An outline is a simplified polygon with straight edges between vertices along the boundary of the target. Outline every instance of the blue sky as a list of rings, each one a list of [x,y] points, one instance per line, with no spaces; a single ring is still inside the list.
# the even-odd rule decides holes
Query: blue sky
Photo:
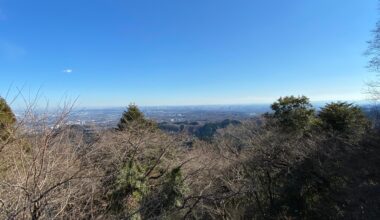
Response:
[[[13,94],[21,87],[25,96],[33,95],[40,89],[40,98],[55,104],[64,97],[79,97],[77,105],[92,107],[125,106],[132,102],[141,105],[245,104],[258,103],[269,103],[281,96],[307,94],[313,101],[330,100],[365,100],[365,82],[375,75],[365,68],[367,59],[363,54],[379,14],[376,0],[226,0],[64,0],[59,1],[45,0],[0,0],[0,94],[4,96],[10,86]]]

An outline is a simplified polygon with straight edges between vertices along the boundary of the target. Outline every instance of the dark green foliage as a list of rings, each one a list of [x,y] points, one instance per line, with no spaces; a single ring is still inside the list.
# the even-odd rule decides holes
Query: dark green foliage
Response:
[[[349,103],[343,102],[338,102],[334,103],[331,103],[322,108],[318,115],[319,119],[320,119],[322,128],[328,131],[331,131],[334,135],[338,135],[350,139],[357,139],[365,133],[369,126],[369,122],[360,107],[354,105]]]
[[[303,96],[297,97],[292,96],[283,97],[279,98],[276,102],[271,105],[271,109],[275,112],[271,116],[277,120],[282,129],[288,132],[297,131],[302,131],[306,130],[310,127],[311,123],[314,118],[314,110],[307,97]]]
[[[145,171],[142,167],[138,162],[133,160],[129,160],[124,167],[121,168],[117,177],[114,184],[113,189],[111,193],[109,198],[110,200],[109,209],[115,213],[131,213],[135,211],[138,207],[143,197],[148,191],[146,184]]]
[[[139,109],[137,106],[138,105],[130,104],[127,110],[123,112],[122,116],[118,124],[118,129],[121,131],[128,129],[131,126],[135,125],[144,126],[152,128],[156,128],[158,126],[153,121],[145,119],[144,115]]]
[[[16,121],[15,115],[13,113],[11,109],[3,98],[0,97],[0,138],[3,140],[7,139],[9,135],[10,130]]]
[[[166,174],[160,187],[157,188],[144,198],[144,205],[145,209],[143,213],[144,219],[153,219],[158,217],[156,216],[167,216],[175,214],[175,210],[182,207],[185,194],[186,188],[182,174],[181,167],[176,167]]]
[[[242,153],[236,158],[237,164],[233,164],[222,173],[223,178],[238,185],[242,175],[242,193],[222,202],[231,206],[225,206],[224,213],[231,214],[238,219],[243,218],[237,213],[245,213],[244,219],[378,219],[380,207],[380,143],[378,131],[369,129],[368,121],[359,107],[351,104],[339,102],[327,104],[321,111],[316,119],[312,114],[309,125],[298,121],[309,117],[298,117],[299,109],[312,113],[306,97],[299,100],[293,97],[281,99],[272,106],[275,113],[266,118],[272,123],[273,117],[279,121],[268,126],[255,127],[251,124],[233,129],[227,130],[230,134],[224,134],[222,141],[218,142],[218,150],[225,142],[227,147],[221,152],[239,148],[243,142],[244,149],[232,152]],[[289,129],[296,130],[302,130],[311,125],[317,125],[308,131],[308,135],[300,135],[294,136]],[[222,184],[216,186],[230,189],[236,187]],[[340,138],[331,138],[332,135]]]
[[[380,107],[377,105],[373,106],[370,106],[365,108],[364,112],[371,124],[375,129],[380,129]]]
[[[240,124],[240,122],[236,120],[224,119],[226,120],[224,120],[220,122],[213,122],[207,123],[195,131],[195,136],[202,140],[209,141],[211,140],[218,129],[225,128],[229,125],[236,125]]]
[[[215,143],[218,152],[234,161],[219,174],[213,186],[213,191],[207,193],[220,196],[224,198],[214,204],[205,202],[207,207],[212,207],[221,212],[217,214],[210,212],[200,214],[203,210],[196,214],[206,219],[216,219],[220,218],[237,219],[378,219],[380,207],[380,146],[379,133],[369,128],[368,122],[360,108],[351,104],[343,103],[335,103],[327,104],[315,118],[313,110],[306,97],[286,97],[280,99],[272,105],[274,113],[266,115],[264,124],[248,122],[243,122],[243,126],[231,127],[221,133]],[[293,131],[302,131],[303,135],[294,135]]]
[[[180,126],[179,126],[175,124],[171,124],[164,122],[163,123],[159,123],[158,128],[159,126],[159,129],[172,133],[175,133],[181,131],[181,130]],[[181,126],[183,126],[182,124]]]
[[[118,124],[119,131],[120,130],[124,130],[127,128],[128,124],[134,121],[141,121],[145,120],[143,114],[136,105],[132,104],[130,104],[127,110],[128,111],[124,111],[122,116]]]
[[[379,215],[380,199],[380,174],[379,165],[380,141],[376,134],[370,134],[365,137],[365,141],[356,146],[349,143],[339,142],[328,140],[318,143],[318,148],[315,152],[311,152],[308,157],[291,167],[290,171],[280,187],[282,196],[279,200],[279,209],[287,208],[287,215],[297,218],[306,219],[377,219]]]
[[[222,121],[212,122],[208,122],[201,126],[199,122],[190,122],[186,121],[182,122],[173,122],[175,123],[162,122],[158,124],[158,128],[164,131],[172,133],[176,133],[183,132],[195,136],[201,140],[208,141],[212,141],[212,140],[218,129],[222,129],[225,128],[230,125],[237,125],[241,123],[240,121],[236,120],[228,119],[226,119]]]
[[[169,208],[178,207],[182,205],[182,200],[184,196],[185,187],[184,186],[182,174],[181,169],[181,167],[177,167],[167,174],[166,181],[164,184],[162,191],[162,196],[164,197],[162,201],[162,206],[163,204],[164,208]]]
[[[197,130],[195,134],[199,139],[204,140],[211,140],[211,139],[218,128],[218,126],[214,123],[207,123],[201,127]]]

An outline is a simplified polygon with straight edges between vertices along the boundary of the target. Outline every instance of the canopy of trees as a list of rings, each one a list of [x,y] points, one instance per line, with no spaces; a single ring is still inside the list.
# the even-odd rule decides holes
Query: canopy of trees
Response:
[[[291,96],[286,97],[282,97],[278,99],[278,101],[272,104],[271,107],[274,112],[272,116],[277,120],[279,124],[284,130],[291,131],[301,131],[306,130],[309,128],[311,120],[314,118],[314,113],[315,111],[310,103],[308,98],[304,96],[297,97]]]
[[[147,121],[136,106],[131,106],[123,115],[121,123],[126,125],[123,130],[108,130],[93,134],[94,141],[83,141],[83,136],[62,123],[59,129],[42,128],[37,120],[35,133],[16,130],[12,141],[6,143],[0,152],[0,219],[7,219],[234,219],[380,219],[380,138],[379,131],[372,129],[360,108],[352,104],[339,102],[327,104],[316,114],[306,97],[283,97],[273,104],[273,113],[266,117],[235,123],[224,122],[222,127],[214,131],[216,135],[206,141],[194,140],[191,148],[187,147],[188,138],[182,134],[168,134],[146,125]],[[295,135],[295,131],[305,131],[301,135]],[[28,130],[34,128],[29,123]]]
[[[0,138],[3,140],[7,139],[10,133],[10,130],[16,121],[15,115],[14,114],[11,109],[3,98],[0,97]]]
[[[322,127],[336,134],[352,139],[356,139],[363,135],[367,131],[369,124],[368,120],[360,108],[360,107],[344,102],[338,102],[336,103],[332,103],[328,104],[319,112],[318,117],[320,118]]]

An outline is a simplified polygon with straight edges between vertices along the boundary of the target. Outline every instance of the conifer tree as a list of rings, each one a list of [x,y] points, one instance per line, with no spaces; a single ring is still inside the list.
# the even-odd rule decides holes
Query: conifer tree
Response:
[[[283,97],[279,98],[276,102],[271,105],[271,107],[274,112],[271,116],[277,120],[278,120],[279,124],[284,130],[289,131],[297,131],[306,130],[310,126],[311,122],[314,117],[314,110],[307,97],[305,96],[296,97],[292,96]]]
[[[130,104],[128,107],[127,111],[124,111],[120,120],[118,124],[118,129],[121,131],[126,130],[130,124],[131,125],[133,122],[135,125],[139,125],[155,127],[155,123],[149,120],[145,119],[144,114],[139,110],[138,106],[134,104]]]
[[[8,138],[10,131],[11,127],[13,126],[16,121],[16,118],[14,114],[4,98],[0,97],[0,138],[1,140],[5,140]]]
[[[365,132],[369,125],[369,122],[364,114],[361,109],[357,106],[351,103],[343,102],[336,102],[328,104],[319,112],[318,116],[321,122],[322,128],[333,133],[342,137],[346,137],[352,139],[358,138],[362,136]]]

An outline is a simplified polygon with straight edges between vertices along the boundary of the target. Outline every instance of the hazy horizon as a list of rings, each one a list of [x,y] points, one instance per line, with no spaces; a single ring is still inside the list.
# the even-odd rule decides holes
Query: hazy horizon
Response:
[[[240,107],[258,107],[262,108],[264,107],[270,110],[270,106],[276,99],[271,102],[263,103],[251,103],[219,104],[182,104],[174,105],[176,104],[168,105],[139,105],[138,103],[132,102],[128,103],[124,105],[114,106],[84,106],[77,103],[68,102],[68,104],[72,105],[74,111],[91,110],[113,110],[117,109],[126,110],[130,104],[134,104],[143,110],[146,109],[166,109],[164,108],[173,109],[193,109],[215,109],[231,107],[233,108]],[[310,100],[310,104],[317,109],[324,106],[325,104],[335,102],[343,102],[352,103],[356,105],[362,106],[371,105],[376,105],[379,103],[368,99],[363,100],[330,100],[316,101]],[[65,104],[59,103],[55,105],[39,102],[39,104],[33,108],[34,110],[43,111],[55,111],[63,108]],[[21,103],[15,102],[17,103],[10,103],[10,106],[18,113],[24,112],[29,105]]]
[[[12,0],[2,0],[0,5],[0,71],[2,79],[0,83],[0,95],[6,96],[9,86],[11,91],[8,97],[13,97],[21,89],[26,97],[33,97],[40,89],[39,97],[54,107],[65,97],[79,97],[77,104],[84,107],[104,107],[127,106],[130,102],[142,106],[149,106],[265,104],[287,95],[306,95],[311,101],[342,100],[360,101],[366,99],[365,84],[375,75],[366,69],[367,58],[363,55],[372,36],[371,32],[378,17],[377,0],[359,1],[330,0],[285,2],[280,0],[260,1],[202,1],[198,0],[189,2],[169,0],[159,1],[102,1],[82,2],[71,0],[58,2],[45,0],[32,1]],[[24,101],[19,98],[13,106],[22,105]]]

